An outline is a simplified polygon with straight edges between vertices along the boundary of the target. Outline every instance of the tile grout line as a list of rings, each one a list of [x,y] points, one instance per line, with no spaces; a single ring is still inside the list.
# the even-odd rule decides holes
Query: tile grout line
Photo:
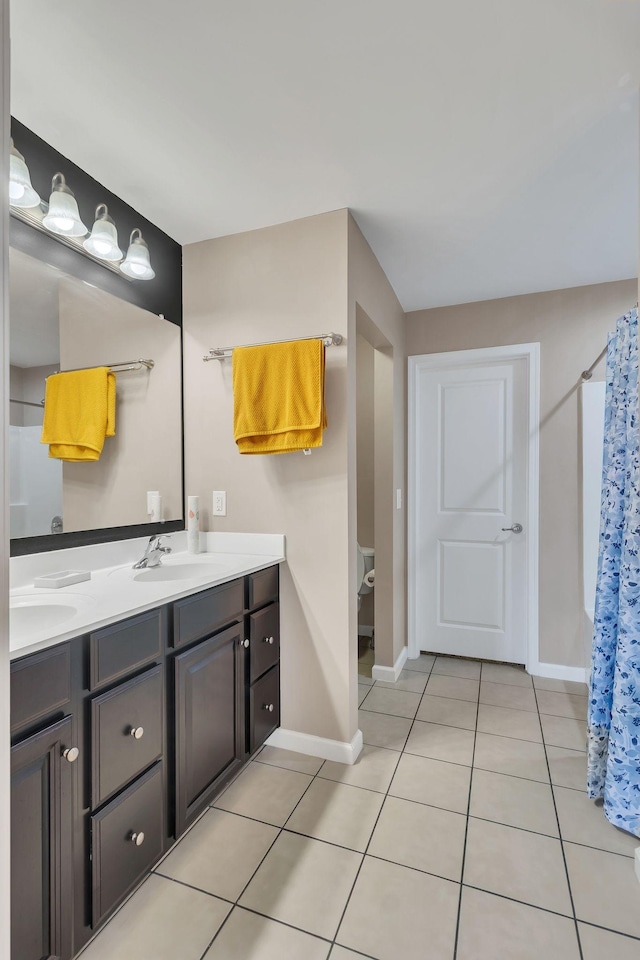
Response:
[[[542,725],[542,721],[539,715],[539,720],[543,738],[543,744],[545,759],[549,776],[549,782],[552,801],[557,822],[559,841],[564,866],[572,912],[580,960],[584,960],[582,947],[571,882],[563,841],[562,832],[551,775],[550,765],[547,750],[547,745]],[[534,685],[534,696],[536,700],[536,706],[538,703],[536,690]]]
[[[428,694],[427,687],[431,676],[445,676],[457,679],[473,679],[471,678],[462,678],[455,674],[434,674],[433,670],[438,658],[434,658],[429,670],[422,671],[412,671],[410,667],[404,667],[416,676],[425,677],[425,686],[422,693],[418,695],[420,699],[413,717],[401,717],[396,714],[385,714],[378,711],[363,711],[375,715],[386,716],[396,719],[406,719],[410,721],[409,731],[404,739],[404,744],[400,750],[396,750],[386,747],[379,747],[379,749],[387,749],[398,754],[398,758],[387,789],[384,793],[380,810],[372,829],[359,866],[355,879],[348,896],[333,940],[323,937],[310,931],[262,913],[249,907],[240,906],[239,902],[245,892],[283,832],[307,837],[316,841],[356,852],[350,847],[344,847],[316,837],[311,837],[307,834],[301,834],[297,831],[287,830],[287,825],[298,807],[316,779],[320,779],[326,782],[329,778],[319,776],[327,761],[322,762],[316,773],[310,776],[310,780],[282,826],[279,827],[275,824],[269,824],[265,821],[239,814],[233,811],[227,811],[214,805],[240,777],[246,768],[242,769],[225,786],[213,803],[207,805],[200,815],[191,823],[178,842],[161,858],[148,876],[123,902],[108,921],[110,923],[141,887],[154,874],[160,877],[211,897],[229,905],[230,909],[223,921],[201,956],[199,960],[203,960],[210,949],[236,907],[240,910],[244,910],[257,916],[263,917],[267,920],[300,932],[330,945],[329,956],[332,955],[337,944],[336,938],[345,915],[366,856],[389,863],[402,866],[395,861],[373,855],[368,853],[380,817],[388,796],[391,796],[390,791],[392,783],[403,755],[406,751],[406,745],[417,722],[434,722],[432,721],[419,721],[417,716],[426,695],[438,698],[438,694]],[[167,858],[179,844],[206,815],[210,809],[214,809],[273,827],[278,831],[270,845],[241,891],[237,899],[233,901],[196,886],[174,878],[159,872],[158,869]],[[472,759],[469,795],[467,806],[466,823],[460,884],[460,894],[456,927],[454,960],[457,953],[463,887],[467,886],[472,889],[482,890],[483,889],[463,882],[465,857],[467,844],[468,827],[471,819],[485,820],[482,818],[472,818],[470,813],[471,793],[473,774],[476,768],[475,763],[475,751],[478,731],[477,727],[480,703],[479,698],[476,702],[476,726],[474,731],[474,746]],[[559,839],[561,845],[574,921],[581,959],[583,957],[578,924],[575,908],[566,858],[564,854],[564,841],[561,834],[559,819],[555,798],[555,787],[551,781],[550,764],[547,749],[547,744],[543,734],[542,743],[544,749],[553,801],[558,825]],[[640,938],[635,937],[617,930],[587,921],[582,921],[585,925],[608,931],[624,937],[633,942],[640,942]],[[518,903],[522,903],[540,911],[566,917],[566,914],[559,914],[534,904],[530,904],[490,891],[483,891],[492,895]],[[250,762],[258,762],[262,764],[287,770],[289,768],[258,759],[265,748],[261,747]],[[416,867],[407,868],[426,875],[437,877],[448,882],[452,882],[449,878],[441,877],[437,874],[433,874]],[[620,856],[628,859],[626,855],[612,851],[607,851],[597,847],[592,847],[588,844],[574,844],[581,846]],[[536,685],[532,683],[536,703],[536,707],[540,723],[542,715],[539,708],[537,696],[538,691]],[[575,717],[567,717],[560,714],[545,714],[543,715],[582,722],[581,718]],[[367,684],[368,689],[362,703],[364,703],[372,689],[378,684],[374,680],[371,684]],[[410,800],[408,802],[425,806],[432,806],[436,809],[448,810],[444,807],[440,808],[432,804],[422,804],[418,801]],[[564,691],[546,691],[541,687],[541,692],[550,692],[563,694],[569,696],[581,696],[578,694],[571,694]],[[452,729],[467,730],[468,728],[441,723],[436,725],[449,727]],[[349,947],[357,955],[374,960],[370,955]],[[100,930],[96,937],[92,938],[83,948],[82,953],[104,931]],[[538,834],[538,831],[531,831],[521,827],[515,827],[524,831],[544,836],[550,836],[547,834]],[[460,702],[474,702],[453,697],[439,698],[448,699]],[[479,684],[481,684],[484,664],[480,662]],[[545,782],[543,781],[531,781],[525,777],[514,777],[529,782]],[[518,687],[524,685],[518,684],[502,684],[511,687]],[[348,786],[355,786],[361,789],[370,789],[353,784],[342,784]],[[399,693],[409,692],[413,694],[417,691],[395,691]],[[572,752],[584,754],[584,751],[573,750]],[[371,792],[380,795],[382,791],[370,791]],[[501,683],[492,679],[491,683]],[[464,764],[454,764],[458,766],[467,766]],[[367,744],[377,748],[375,744]],[[498,823],[501,821],[485,821]],[[507,738],[519,740],[522,738]],[[340,783],[342,781],[328,781]],[[498,733],[492,736],[500,736]],[[420,753],[414,756],[422,756]],[[458,811],[447,811],[456,813]],[[572,748],[562,748],[570,750]],[[451,763],[453,761],[443,761]]]
[[[454,941],[453,960],[456,960],[458,952],[461,916],[462,901],[464,886],[464,875],[470,818],[471,796],[473,785],[473,776],[477,738],[480,701],[479,700],[482,678],[483,666],[481,662],[480,669],[478,692],[478,698],[476,712],[476,725],[475,725],[471,767],[470,772],[469,791],[462,856],[462,860],[460,874],[460,888]]]
[[[275,824],[267,824],[274,827],[279,830],[272,842],[259,862],[249,879],[240,892],[227,916],[217,931],[199,960],[204,960],[206,954],[211,948],[216,939],[225,926],[229,918],[237,907],[239,907],[239,902],[258,871],[273,848],[275,844],[284,831],[284,824],[278,828]],[[316,778],[318,774],[315,774],[310,781],[296,803],[285,821],[286,824],[295,810],[298,806]],[[256,762],[252,757],[249,763],[241,772],[249,768],[251,763]],[[275,918],[269,917],[268,919],[278,922]],[[258,822],[265,823],[265,821],[255,821]],[[230,813],[233,811],[222,811]],[[223,809],[221,808],[212,808],[215,809]],[[262,748],[259,752],[261,754]]]
[[[397,797],[396,795],[386,792],[374,790],[354,784],[345,783],[341,781],[337,781],[321,777],[319,773],[316,777],[326,783],[331,783],[374,794],[378,796],[383,796],[383,803],[387,795],[393,799],[399,799],[406,803],[421,807],[426,807],[450,813],[455,816],[466,817],[466,814],[452,809],[448,807],[442,807],[432,803],[428,803],[410,798],[404,797]],[[323,839],[286,826],[281,827],[263,820],[233,811],[227,810],[223,808],[213,807],[208,808],[209,809],[214,809],[232,816],[247,820],[251,822],[263,824],[269,826],[310,839],[343,849],[358,853],[363,852],[348,846],[328,840]],[[500,820],[493,820],[486,817],[481,817],[469,814],[469,818],[480,822],[498,824],[522,832],[557,840],[560,839],[559,835],[545,833],[539,830],[533,830],[529,828],[504,822]],[[573,846],[583,847],[627,859],[633,859],[632,855],[626,854],[600,847],[575,841],[563,841],[569,843]],[[522,780],[526,783],[538,783],[544,785],[551,785],[541,781],[533,781],[528,779],[486,770],[484,768],[460,764],[452,764],[455,766],[462,766],[472,772],[478,770],[482,772],[493,773],[497,776],[509,776],[511,779]],[[417,867],[412,867],[401,863],[409,869],[413,869],[426,874],[439,877],[443,879],[451,879]],[[391,750],[388,752],[397,753],[406,753],[410,756],[414,756],[424,759],[430,760],[435,758],[425,757],[422,755],[407,753],[407,751],[399,751]],[[166,875],[159,873],[158,868],[163,861],[159,861],[153,872],[165,877],[167,879],[175,879]],[[394,863],[398,863],[398,861],[389,860],[389,858],[376,855],[371,855],[379,859]],[[289,769],[279,767],[275,764],[267,764],[263,764],[280,769]],[[201,888],[194,886],[194,889],[202,890]],[[213,896],[220,896],[217,894],[210,894]],[[375,749],[388,749],[380,747]],[[437,760],[434,762],[447,762]],[[210,891],[203,890],[206,894]],[[573,792],[580,792],[577,789]],[[193,886],[193,885],[184,884],[188,886]],[[543,910],[548,908],[541,907]],[[221,899],[227,899],[222,896]],[[525,903],[527,901],[518,901]],[[176,848],[172,848],[171,852]],[[498,896],[501,894],[494,894]]]
[[[333,953],[333,948],[337,943],[337,938],[342,924],[367,855],[367,852],[369,848],[387,799],[394,778],[404,751],[404,746],[403,750],[399,752],[397,762],[392,777],[391,777],[380,808],[363,854],[362,859],[339,920],[333,940],[331,951]],[[416,672],[423,672],[427,674],[427,683],[432,670],[435,660],[428,671],[413,671]],[[405,746],[411,733],[415,719],[415,714],[405,742]],[[419,703],[416,709],[417,714],[420,704]],[[421,704],[424,692],[421,696]]]
[[[332,946],[332,941],[328,938],[312,932],[303,928],[286,921],[280,920],[259,911],[254,908],[237,904],[233,907],[251,914],[254,916],[260,917],[276,924],[301,933],[307,936],[320,941],[328,946]]]
[[[319,779],[326,783],[332,783],[381,796],[386,800],[387,794],[393,799],[399,799],[406,803],[421,807],[426,807],[450,813],[456,816],[466,817],[466,814],[448,807],[439,806],[434,803],[429,803],[406,797],[397,797],[387,791],[385,792],[376,790],[358,785],[330,779],[321,776],[319,771],[317,775],[313,775],[314,779]],[[287,826],[279,827],[273,823],[243,814],[236,811],[227,810],[221,807],[208,807],[207,809],[214,809],[232,816],[273,827],[274,829],[283,830],[301,836],[343,849],[358,853],[363,852],[348,846],[328,840],[322,839]],[[513,830],[558,840],[560,836],[518,825],[505,822],[501,820],[494,820],[485,816],[469,815],[470,819],[486,823],[492,823],[508,827]],[[499,777],[502,776],[517,780],[521,780],[525,783],[535,783],[543,785],[554,786],[546,781],[534,781],[530,779],[502,773],[497,771],[485,770],[485,768],[463,764],[453,763],[452,766],[460,766],[471,771],[472,773],[476,770],[492,774]],[[565,840],[564,843],[569,843],[573,846],[583,847],[626,859],[633,859],[633,855],[623,853],[605,848],[582,842]],[[377,747],[376,745],[366,744],[368,746],[374,746],[376,749],[387,750],[391,753],[405,754],[412,756],[440,763],[452,763],[447,761],[442,761],[436,758],[426,757],[420,754],[413,754],[405,750],[401,751],[393,750],[383,747]],[[408,867],[408,869],[414,869],[426,874],[439,877],[442,875],[415,867]],[[277,764],[264,762],[263,765],[278,769],[283,769],[288,770],[289,768],[279,767]],[[397,861],[390,860],[386,857],[381,857],[377,855],[371,855],[389,862],[397,863]],[[158,867],[164,862],[160,860],[152,872],[158,873]],[[174,879],[163,874],[159,874],[169,879]],[[561,787],[561,789],[566,789],[571,790],[572,788]],[[582,792],[573,788],[573,792]],[[197,890],[203,888],[193,887]],[[450,879],[443,876],[442,879]],[[173,847],[169,853],[173,852]],[[543,910],[548,908],[541,907]],[[525,903],[527,901],[518,901]],[[498,896],[501,894],[494,894]]]
[[[333,952],[333,947],[337,942],[337,937],[363,866],[375,831],[384,807],[386,800],[389,795],[389,791],[402,756],[402,752],[399,752],[395,766],[387,788],[384,794],[383,799],[368,840],[364,850],[362,853],[362,858],[355,877],[339,919],[332,942],[331,952]]]
[[[241,906],[232,900],[186,882],[164,874],[156,874],[169,881],[196,891],[212,898],[226,903],[232,908],[237,905],[241,909],[274,922],[306,934],[334,946],[335,942],[283,920],[278,920],[251,907]],[[567,919],[571,919],[568,915],[522,900],[489,890],[474,884],[462,884],[466,888],[489,894],[490,896],[531,907],[543,913],[547,913]],[[412,871],[434,877],[449,882],[456,882],[447,877],[404,864],[400,864],[396,861],[374,854],[366,854],[374,859],[398,866],[402,866]],[[640,939],[629,934],[586,921],[580,921],[592,926],[623,936],[633,941],[640,941]],[[355,853],[352,848],[347,848],[334,844],[329,845],[338,846],[342,849],[348,849]],[[365,957],[369,955],[356,950]],[[328,843],[328,841],[318,840],[322,843]],[[309,839],[318,839],[305,835]]]
[[[408,733],[405,739],[403,748],[399,751],[390,751],[398,753],[398,759],[388,787],[384,794],[383,802],[373,827],[366,847],[362,856],[361,862],[343,910],[337,927],[335,935],[332,941],[330,941],[297,927],[293,927],[293,929],[300,930],[310,936],[316,936],[316,938],[331,944],[329,955],[330,957],[333,952],[335,946],[340,946],[337,942],[336,937],[337,937],[349,904],[354,890],[368,851],[376,828],[387,798],[390,794],[389,791],[402,756],[406,750],[406,744],[417,721],[417,714],[424,698],[427,694],[427,689],[428,682],[433,672],[434,661],[429,671],[412,671],[414,672],[426,676],[425,688],[420,696],[420,701],[414,714],[413,718],[401,718],[411,720],[411,725]],[[279,828],[279,831],[273,842],[253,873],[251,877],[243,889],[234,906],[238,906],[240,909],[239,901],[267,856],[278,839],[286,829],[286,825],[290,820],[301,801],[316,779],[327,779],[320,776],[322,770],[325,765],[326,761],[319,768],[317,772],[312,777],[310,782],[289,815],[283,826]],[[460,896],[458,908],[458,913],[456,931],[455,949],[457,953],[457,946],[459,927],[461,903],[463,886],[462,879],[464,868],[464,860],[466,852],[467,834],[470,817],[471,785],[470,781],[470,786],[469,797],[467,807],[466,821],[467,821],[463,851],[463,860],[461,872],[460,889]],[[257,911],[251,910],[251,908],[242,907],[241,909],[246,909],[260,916],[264,916],[271,921],[278,923],[282,923],[286,926],[292,926],[274,918],[261,914]],[[477,720],[479,709],[479,698],[476,702],[476,728],[474,731],[474,757],[475,755],[475,746],[477,735]],[[376,680],[371,684],[366,686],[370,687],[358,708],[361,709],[371,691],[376,685]],[[301,834],[297,831],[289,830],[288,832],[307,837],[310,839],[320,840],[316,837],[310,837],[306,834]],[[359,955],[365,957],[369,957],[369,955],[361,952],[362,951],[354,951]],[[337,844],[330,844],[345,849],[353,850],[351,848]],[[395,714],[381,714],[384,716],[397,717]],[[413,868],[418,872],[427,874],[427,871],[422,871],[417,868]],[[472,761],[471,769],[471,778],[473,774],[474,765]],[[368,711],[364,708],[365,712],[374,713],[379,713],[379,711]],[[216,937],[224,925],[224,922],[216,933]],[[254,762],[259,762],[259,753],[254,760]],[[413,691],[397,691],[402,693],[407,692],[415,692]],[[390,863],[395,864],[395,861],[385,861]],[[354,786],[354,784],[343,784],[349,786]],[[536,909],[544,910],[544,908],[536,907]],[[233,906],[232,909],[228,916],[230,916],[233,911]],[[536,833],[536,831],[525,831],[527,832]],[[276,764],[269,764],[272,766],[279,766]],[[374,858],[377,859],[383,860],[386,858]],[[452,729],[466,729],[464,728],[454,728]],[[456,698],[444,698],[447,699],[458,699]],[[321,842],[325,842],[329,843],[329,841],[319,841]],[[429,874],[428,875],[437,876],[439,875]],[[445,723],[440,725],[448,726]],[[515,778],[518,779],[528,779],[526,778]],[[508,738],[511,739],[520,739],[518,738]],[[528,743],[533,741],[524,741]],[[465,765],[457,764],[459,766],[463,766]],[[540,781],[531,781],[535,783]],[[447,880],[450,878],[441,878]],[[545,911],[549,913],[554,911]],[[557,914],[560,916],[565,916],[561,914]],[[214,942],[215,938],[214,936],[212,943]],[[211,943],[207,949],[210,949]],[[566,718],[570,720],[574,718]],[[288,768],[280,768],[284,770]],[[369,788],[361,788],[365,790]],[[374,793],[378,791],[370,791]],[[483,818],[475,818],[479,820]],[[511,899],[506,897],[503,899]],[[341,782],[339,781],[331,781],[334,782]],[[514,686],[513,684],[508,686]]]

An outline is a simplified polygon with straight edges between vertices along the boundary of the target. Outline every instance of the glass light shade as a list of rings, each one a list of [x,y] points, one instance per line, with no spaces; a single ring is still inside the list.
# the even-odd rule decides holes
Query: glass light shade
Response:
[[[130,243],[125,260],[120,264],[120,268],[123,273],[133,279],[144,280],[151,280],[156,276],[151,266],[148,246],[142,237],[141,231],[137,229],[131,232]]]
[[[59,173],[54,176],[52,183],[52,191],[49,202],[49,208],[43,220],[43,225],[52,232],[65,236],[83,236],[88,232],[86,227],[81,221],[77,204],[73,193],[67,186],[63,175]]]
[[[108,261],[122,260],[123,254],[118,245],[117,231],[113,220],[108,214],[108,210],[105,204],[101,204],[96,209],[96,217],[91,234],[83,243],[84,248],[94,256]]]
[[[15,147],[11,138],[10,166],[9,201],[11,206],[26,208],[32,208],[38,206],[41,202],[39,194],[32,187],[28,168],[23,157]]]

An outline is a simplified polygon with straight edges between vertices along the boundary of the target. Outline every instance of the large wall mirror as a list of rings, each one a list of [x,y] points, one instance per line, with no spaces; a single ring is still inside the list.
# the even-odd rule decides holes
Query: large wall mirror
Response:
[[[143,225],[156,257],[156,270],[165,272],[144,291],[12,217],[10,259],[10,514],[12,554],[21,554],[179,529],[184,527],[182,393],[180,247],[168,238],[153,243],[153,227],[120,202],[123,210]],[[67,462],[49,456],[49,446],[41,442],[46,381],[53,373],[97,366],[112,367],[116,377],[116,436],[107,437],[99,461]],[[40,152],[42,141],[16,124],[23,151],[31,150],[31,176],[35,182],[39,164],[48,166],[52,176],[65,158],[47,157]],[[148,491],[159,491],[162,498],[161,522],[150,522]],[[80,182],[71,163],[64,161],[76,185]],[[171,320],[158,312],[158,305],[166,303]],[[108,193],[110,211],[117,210],[118,200]],[[81,171],[89,185],[96,184]]]

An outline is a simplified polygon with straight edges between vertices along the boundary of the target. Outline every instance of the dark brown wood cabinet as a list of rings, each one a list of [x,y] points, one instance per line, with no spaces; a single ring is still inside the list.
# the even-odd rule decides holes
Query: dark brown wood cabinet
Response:
[[[69,752],[73,747],[73,725],[71,717],[66,717],[22,741],[11,749],[11,960],[42,960],[46,958],[65,958],[71,955],[72,927],[72,901],[69,895],[72,879],[72,780],[74,753]]]
[[[93,925],[97,926],[150,869],[163,853],[165,832],[163,795],[164,789],[162,761],[160,761],[132,785],[126,789],[91,818],[93,844],[92,849]]]
[[[91,700],[92,760],[92,807],[97,808],[164,754],[164,680],[163,667],[161,663]]]
[[[174,657],[175,705],[175,753],[176,835],[180,834],[212,795],[234,774],[245,758],[244,737],[244,624],[238,623]]]
[[[279,724],[279,633],[278,566],[191,595],[11,663],[12,801],[12,960],[70,960],[191,823]]]
[[[249,715],[250,719],[249,730],[250,739],[249,748],[250,753],[255,752],[275,729],[279,726],[280,721],[279,676],[279,667],[276,665],[250,687]]]

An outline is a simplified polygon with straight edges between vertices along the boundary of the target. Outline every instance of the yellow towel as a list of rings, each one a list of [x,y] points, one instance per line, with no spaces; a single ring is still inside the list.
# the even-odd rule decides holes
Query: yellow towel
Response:
[[[276,454],[322,446],[322,431],[327,425],[324,397],[325,349],[321,339],[284,342],[261,346],[236,348],[233,352],[234,435],[240,454]]]
[[[73,462],[98,461],[106,438],[115,435],[116,376],[106,366],[97,368],[60,373],[48,377],[46,383],[43,429],[41,443],[49,443],[49,457]]]

